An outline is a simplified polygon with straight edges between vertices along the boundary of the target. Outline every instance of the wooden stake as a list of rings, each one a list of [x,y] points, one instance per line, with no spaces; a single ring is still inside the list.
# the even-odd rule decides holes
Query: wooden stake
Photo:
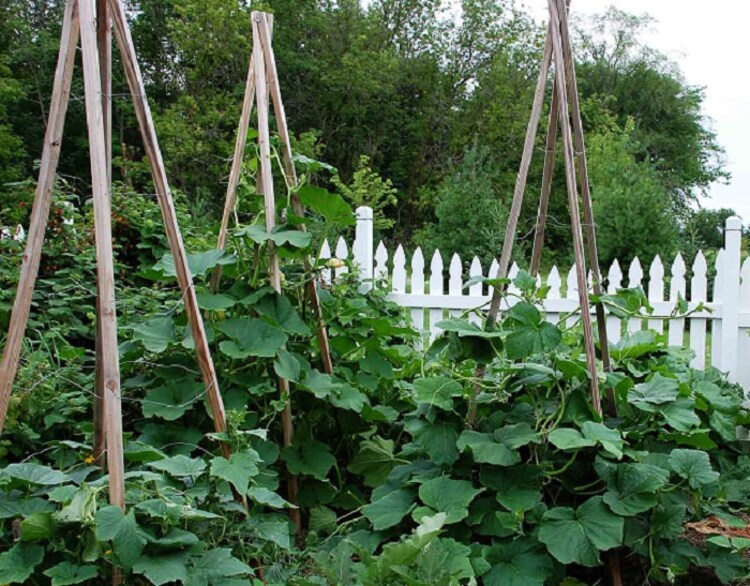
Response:
[[[247,140],[247,136],[255,95],[255,75],[254,56],[251,55],[245,89],[242,109],[238,127],[232,164],[227,189],[223,214],[217,244],[217,249],[224,250],[226,246],[229,224],[237,202],[237,196],[236,192],[240,179]],[[214,269],[211,282],[211,287],[214,292],[218,290],[222,272],[222,268],[220,264]]]
[[[215,430],[220,433],[226,431],[226,417],[224,407],[212,358],[210,353],[202,317],[200,312],[181,234],[179,228],[173,200],[166,175],[164,163],[156,135],[149,105],[146,96],[142,75],[136,58],[135,51],[123,8],[118,0],[108,0],[116,37],[133,101],[134,107],[146,153],[150,164],[151,172],[158,200],[162,213],[168,239],[175,263],[176,272],[193,338],[199,364],[207,394]],[[229,457],[230,451],[228,444],[222,443],[222,452],[225,457]]]
[[[559,119],[559,102],[557,85],[553,82],[552,102],[550,109],[546,141],[541,195],[538,211],[530,270],[531,274],[536,277],[538,273],[543,248],[548,209],[551,192],[554,169],[555,150],[557,137],[557,130]]]
[[[110,503],[124,508],[125,500],[119,360],[117,334],[113,255],[111,225],[111,202],[108,192],[107,151],[104,142],[105,132],[102,105],[102,92],[95,20],[92,0],[79,0],[81,23],[81,39],[86,106],[94,206],[99,304],[99,314],[97,318],[101,333],[101,369],[104,392],[104,406]]]
[[[523,202],[527,178],[541,116],[548,75],[552,56],[552,47],[549,34],[545,44],[542,62],[536,86],[530,119],[527,127],[527,131],[517,179],[515,186],[496,278],[503,279],[507,277],[514,243]],[[503,293],[505,287],[497,284],[493,289],[491,301],[486,324],[493,326],[498,316]],[[481,390],[478,381],[473,388],[472,396],[469,402],[466,423],[468,427],[473,427],[476,417],[477,407],[475,399]],[[478,380],[483,379],[487,368],[481,365],[476,368],[474,377]]]
[[[549,34],[545,46],[543,58],[537,82],[530,120],[529,120],[519,172],[515,186],[514,193],[496,278],[503,279],[507,277],[509,267],[520,215],[530,166],[541,116],[548,76],[552,55],[552,44]],[[504,288],[500,286],[495,286],[493,292],[487,322],[494,323],[497,318]]]
[[[565,0],[558,0],[558,12],[561,22],[561,36],[566,74],[568,78],[568,92],[574,133],[573,135],[577,160],[577,165],[581,187],[581,195],[584,218],[586,229],[586,242],[588,250],[588,258],[593,277],[593,292],[597,297],[602,294],[602,281],[599,262],[592,199],[588,169],[582,120],[581,115],[576,73],[572,53]],[[605,310],[602,302],[597,302],[595,306],[602,361],[605,371],[611,371]],[[608,388],[607,393],[607,404],[608,412],[612,417],[616,416],[616,402],[614,389]]]
[[[261,20],[259,24],[259,31],[264,50],[270,93],[273,104],[283,151],[283,158],[287,178],[295,188],[298,184],[298,180],[292,156],[291,143],[284,106],[281,94],[275,57],[271,41],[270,16]],[[330,350],[327,328],[324,322],[315,279],[311,277],[307,285],[307,293],[317,325],[317,334],[324,370],[328,374],[333,374],[333,365]],[[304,217],[304,209],[298,196],[295,192],[292,196],[292,205],[294,213],[299,217]],[[312,276],[313,264],[310,258],[305,255],[304,262],[304,270]],[[300,224],[297,228],[302,231],[306,231],[306,225]]]
[[[264,13],[252,12],[253,36],[253,48],[256,71],[256,98],[258,114],[259,174],[262,178],[260,186],[264,197],[266,229],[270,233],[275,226],[275,217],[276,213],[270,150],[269,117],[268,91],[264,53],[269,48],[263,46],[260,34],[260,28],[266,17]],[[282,414],[283,439],[285,447],[291,446],[293,441],[293,425],[289,383],[286,379],[279,377],[280,394],[288,401]],[[269,241],[269,276],[272,287],[280,294],[282,290],[278,256],[272,242]],[[287,479],[288,490],[287,499],[293,504],[297,504],[297,477],[290,474]],[[292,509],[289,514],[295,525],[297,534],[301,533],[301,517],[298,509]]]
[[[550,11],[551,27],[556,81],[559,88],[560,115],[566,171],[566,175],[573,241],[576,264],[579,299],[584,336],[584,342],[590,379],[590,387],[593,406],[599,416],[602,415],[601,402],[599,390],[593,332],[588,294],[587,275],[578,197],[578,191],[576,177],[575,159],[570,121],[568,117],[569,109],[567,95],[563,88],[567,87],[559,16],[556,0],[548,0]]]
[[[102,106],[108,178],[108,186],[107,193],[111,195],[111,148],[112,144],[111,131],[111,39],[110,22],[107,6],[107,0],[97,0],[96,8],[97,24],[97,40],[100,68],[100,75],[102,91]],[[96,462],[106,471],[105,453],[104,414],[104,387],[102,369],[103,359],[101,345],[102,334],[101,329],[101,322],[97,318],[96,333],[96,350],[95,393],[93,405],[93,454]],[[97,295],[97,317],[100,313],[99,308],[99,300]]]
[[[68,0],[65,11],[58,59],[53,88],[37,186],[31,214],[26,246],[21,266],[19,280],[0,368],[0,434],[3,430],[14,380],[17,373],[20,354],[28,319],[33,292],[38,272],[60,152],[64,124],[69,100],[73,70],[79,34],[79,21],[77,0]]]

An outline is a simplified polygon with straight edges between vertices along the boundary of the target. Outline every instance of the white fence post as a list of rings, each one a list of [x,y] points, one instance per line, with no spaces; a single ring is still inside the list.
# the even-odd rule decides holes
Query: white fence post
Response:
[[[722,286],[721,299],[722,313],[720,369],[729,375],[730,380],[738,381],[738,362],[740,302],[740,277],[742,224],[740,217],[731,217],[726,220],[725,231],[725,253],[723,261],[724,276]]]
[[[363,206],[356,209],[356,225],[355,240],[353,246],[353,260],[358,267],[360,278],[364,282],[362,286],[363,293],[373,288],[374,240],[373,209],[369,207]]]

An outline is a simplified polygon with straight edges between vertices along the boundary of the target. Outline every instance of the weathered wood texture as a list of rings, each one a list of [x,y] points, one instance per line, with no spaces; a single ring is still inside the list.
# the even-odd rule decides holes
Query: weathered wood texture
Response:
[[[276,209],[270,147],[269,114],[269,91],[265,57],[263,53],[268,51],[268,47],[264,45],[260,30],[262,26],[269,31],[265,13],[252,12],[253,36],[253,52],[256,74],[256,96],[258,124],[259,173],[262,178],[259,187],[264,198],[266,230],[270,233],[276,225]],[[279,388],[282,398],[286,399],[286,405],[282,413],[283,442],[285,446],[292,446],[294,431],[289,381],[279,376]],[[273,243],[268,241],[269,265],[269,277],[271,285],[279,295],[282,291],[279,259]],[[287,478],[287,498],[293,505],[297,503],[298,485],[296,476],[290,474]],[[291,509],[290,514],[298,535],[302,532],[301,519],[298,509]]]
[[[16,294],[11,316],[0,368],[0,434],[3,430],[14,380],[16,375],[40,261],[60,152],[64,125],[70,94],[72,75],[79,35],[79,18],[76,0],[68,0],[62,28],[61,41],[48,118],[48,124],[44,141],[38,180]]]
[[[99,325],[101,361],[101,382],[104,392],[104,428],[106,440],[110,503],[125,508],[124,466],[119,366],[111,219],[111,200],[109,194],[109,178],[102,98],[101,74],[97,41],[96,19],[92,0],[79,0],[81,43],[83,58],[83,70],[94,208],[97,267],[98,305],[97,321]]]
[[[209,403],[215,430],[221,432],[226,431],[226,416],[213,361],[210,353],[202,316],[199,310],[197,299],[178,222],[161,152],[155,130],[152,116],[145,92],[145,87],[123,8],[118,0],[108,0],[117,41],[131,94],[140,131],[151,170],[158,201],[160,206],[171,251],[174,258],[177,277],[196,349],[197,357]],[[227,457],[230,451],[228,445],[222,443],[222,451]]]

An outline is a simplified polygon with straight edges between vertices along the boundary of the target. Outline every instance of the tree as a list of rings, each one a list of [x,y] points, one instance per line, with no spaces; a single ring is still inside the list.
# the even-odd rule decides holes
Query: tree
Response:
[[[678,225],[669,193],[660,180],[658,171],[647,162],[638,160],[636,155],[640,148],[634,137],[633,122],[622,129],[616,128],[589,136],[587,146],[591,185],[594,202],[594,214],[597,230],[597,238],[602,269],[605,274],[609,264],[616,259],[621,263],[628,264],[636,255],[647,264],[656,254],[669,257],[676,251],[678,240]]]
[[[469,263],[474,256],[478,256],[486,268],[499,253],[501,247],[505,221],[502,200],[495,186],[498,179],[494,162],[487,147],[481,147],[476,143],[465,152],[460,162],[452,166],[450,171],[431,194],[437,221],[418,232],[416,239],[429,255],[433,249],[440,249],[444,255],[459,254],[465,263]]]
[[[635,154],[638,161],[652,164],[660,181],[668,190],[678,211],[685,213],[697,195],[705,192],[713,182],[729,179],[724,169],[724,154],[708,121],[701,112],[705,97],[703,88],[689,85],[682,76],[677,66],[661,54],[643,44],[641,37],[653,21],[647,16],[636,16],[612,8],[578,28],[578,56],[581,62],[578,67],[579,89],[584,97],[599,97],[622,127],[631,118],[634,122],[632,136],[639,148]],[[589,130],[597,132],[589,123]]]

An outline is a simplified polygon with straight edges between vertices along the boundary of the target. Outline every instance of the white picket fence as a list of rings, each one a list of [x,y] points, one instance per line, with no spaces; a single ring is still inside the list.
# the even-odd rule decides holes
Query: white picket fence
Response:
[[[725,228],[725,246],[717,255],[713,294],[709,297],[707,261],[702,252],[696,256],[688,283],[685,262],[678,253],[672,263],[667,282],[663,260],[657,256],[648,268],[647,280],[643,267],[637,257],[630,265],[626,274],[616,260],[606,273],[607,290],[611,293],[622,287],[642,287],[655,311],[643,319],[622,320],[612,315],[607,316],[607,328],[610,344],[617,344],[625,331],[633,332],[646,328],[667,334],[670,345],[690,347],[695,353],[693,367],[702,368],[709,362],[750,391],[750,258],[741,263],[741,220],[735,217],[728,219]],[[427,264],[422,249],[416,248],[407,260],[407,252],[399,245],[392,255],[382,242],[374,246],[373,214],[371,208],[357,208],[356,239],[351,247],[340,237],[333,250],[327,240],[321,247],[320,258],[352,259],[362,279],[372,282],[373,278],[383,280],[390,289],[389,298],[404,308],[412,323],[426,338],[433,339],[441,332],[436,323],[447,317],[470,312],[470,319],[476,323],[481,321],[481,312],[489,302],[492,293],[480,282],[464,288],[464,283],[476,275],[495,277],[497,270],[496,260],[486,271],[477,257],[473,258],[467,274],[460,256],[453,253],[446,267],[447,256],[436,250]],[[575,266],[564,275],[555,267],[538,280],[551,288],[543,307],[549,321],[557,323],[561,316],[578,308],[578,296]],[[662,320],[671,315],[680,296],[687,301],[691,311],[701,303],[711,310],[695,312],[684,319]],[[328,281],[349,270],[345,267],[326,269],[322,277]],[[514,263],[510,272],[511,277],[518,273],[519,267]]]

